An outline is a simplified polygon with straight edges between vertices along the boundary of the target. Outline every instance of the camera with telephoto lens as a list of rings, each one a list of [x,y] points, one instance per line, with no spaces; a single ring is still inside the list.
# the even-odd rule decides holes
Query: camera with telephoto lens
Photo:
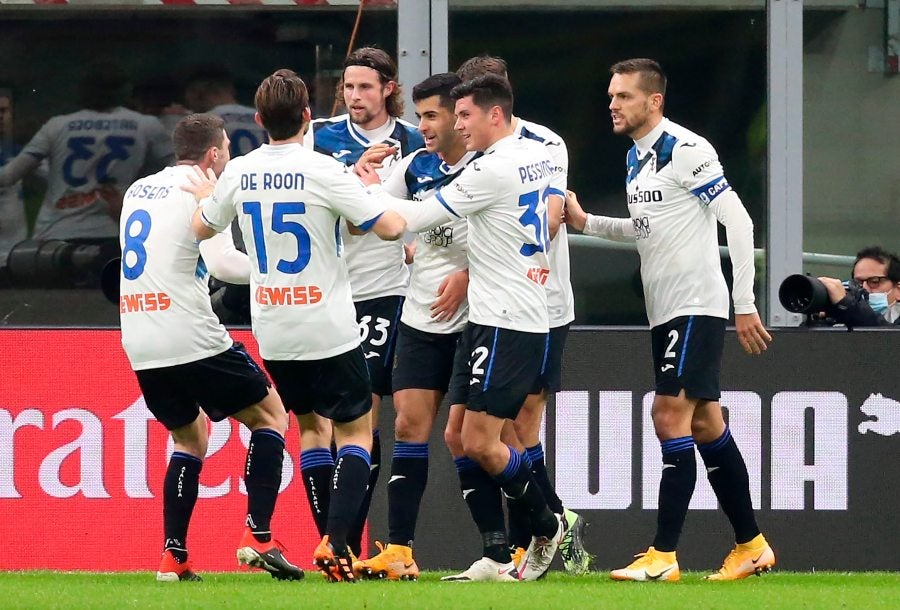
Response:
[[[118,239],[108,239],[69,241],[52,239],[48,240],[37,240],[31,239],[20,242],[14,246],[9,253],[6,263],[8,274],[14,286],[21,287],[52,288],[95,288],[100,286],[100,274],[107,262],[118,256]]]
[[[785,278],[779,288],[779,300],[783,307],[793,313],[807,314],[808,318],[807,325],[821,325],[830,326],[838,323],[834,316],[835,304],[831,303],[827,288],[820,280],[815,277],[799,274],[795,274]],[[854,304],[862,300],[867,300],[867,293],[855,280],[843,281],[843,285]],[[825,319],[820,316],[821,312],[826,314]]]

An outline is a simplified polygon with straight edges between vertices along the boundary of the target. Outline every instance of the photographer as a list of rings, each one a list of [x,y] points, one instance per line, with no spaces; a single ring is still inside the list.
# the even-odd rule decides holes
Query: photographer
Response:
[[[850,327],[900,326],[900,260],[897,255],[886,251],[879,246],[870,246],[858,252],[852,271],[852,287],[848,290],[840,280],[827,277],[818,278],[825,286],[832,306],[827,312],[837,322]],[[860,289],[867,293],[868,299],[862,297]]]

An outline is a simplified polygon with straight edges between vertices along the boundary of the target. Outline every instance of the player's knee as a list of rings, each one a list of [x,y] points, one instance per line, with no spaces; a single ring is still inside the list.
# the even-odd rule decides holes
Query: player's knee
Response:
[[[398,413],[395,422],[395,438],[400,441],[409,442],[427,442],[430,432],[430,427],[428,423],[416,417],[406,413]]]
[[[462,440],[460,431],[456,429],[452,429],[448,427],[444,432],[444,440],[447,447],[453,457],[459,457],[464,455]]]

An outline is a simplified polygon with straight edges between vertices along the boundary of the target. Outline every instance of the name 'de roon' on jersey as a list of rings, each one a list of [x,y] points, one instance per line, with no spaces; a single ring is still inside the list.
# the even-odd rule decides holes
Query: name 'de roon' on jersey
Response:
[[[729,318],[729,298],[727,286],[722,272],[718,244],[716,215],[708,207],[717,197],[731,188],[724,174],[715,149],[707,140],[665,118],[652,132],[637,142],[627,154],[626,190],[628,207],[641,260],[641,273],[650,327],[656,326],[679,316],[700,315]]]
[[[414,125],[400,119],[391,118],[384,126],[366,134],[350,121],[349,115],[344,114],[331,118],[314,120],[304,138],[304,146],[326,155],[348,166],[355,164],[366,149],[375,144],[383,142],[395,146],[397,150],[393,157],[386,158],[377,172],[383,181],[390,175],[396,162],[403,157],[424,146],[424,141]],[[373,235],[351,235],[345,226],[341,233],[354,301],[362,301],[380,297],[405,294],[409,276],[401,241],[386,242]]]

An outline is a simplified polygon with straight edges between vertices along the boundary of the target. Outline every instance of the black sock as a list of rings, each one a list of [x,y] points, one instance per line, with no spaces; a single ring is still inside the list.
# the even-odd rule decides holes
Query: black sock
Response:
[[[533,477],[541,489],[548,506],[553,513],[562,514],[564,509],[561,501],[556,492],[554,487],[550,481],[549,476],[547,472],[544,451],[540,442],[532,447],[526,448],[526,452],[530,465],[530,469]]]
[[[749,478],[745,462],[727,426],[721,437],[712,443],[698,445],[698,449],[706,467],[708,478],[722,508],[731,523],[735,533],[736,542],[745,544],[760,534],[755,518],[749,488]]]
[[[366,491],[366,482],[369,476],[370,458],[369,453],[363,448],[357,445],[346,445],[338,449],[331,486],[331,499],[326,529],[331,545],[339,555],[348,547],[348,532],[356,521],[360,511],[360,506]]]
[[[198,496],[199,478],[202,467],[202,460],[192,455],[178,451],[174,451],[168,464],[164,480],[163,493],[164,549],[171,551],[176,560],[182,563],[187,559],[186,539],[190,520]]]
[[[477,462],[465,456],[454,459],[463,497],[469,509],[474,522],[482,536],[483,546],[483,555],[501,563],[508,563],[511,559],[505,527],[500,489],[495,480],[483,470]]]
[[[261,542],[268,542],[272,539],[270,526],[282,478],[283,453],[285,442],[281,434],[271,429],[261,428],[252,432],[247,452],[245,467],[245,480],[248,502],[247,524],[251,529],[255,538]]]
[[[310,509],[320,537],[325,535],[329,510],[331,481],[334,471],[334,459],[330,448],[313,448],[301,452],[300,456],[301,464],[301,471]]]
[[[380,472],[381,456],[381,447],[379,431],[374,429],[373,434],[372,450],[370,454],[370,470],[368,476],[368,481],[364,496],[360,506],[360,511],[356,521],[352,524],[347,537],[348,545],[356,556],[359,556],[361,551],[361,542],[372,498]]]
[[[676,549],[696,481],[696,462],[693,439],[689,436],[662,441],[663,462],[658,501],[657,530],[653,545],[659,551],[670,552]]]
[[[533,536],[550,537],[555,535],[559,526],[559,521],[550,510],[547,505],[539,486],[534,480],[526,463],[522,459],[519,453],[509,446],[509,461],[504,471],[494,477],[510,503],[519,503],[527,512]]]
[[[507,498],[506,504],[507,508],[510,547],[514,549],[518,547],[527,548],[531,541],[532,537],[530,519],[526,508],[520,503],[511,501]],[[527,452],[519,455],[530,468]]]
[[[420,504],[427,483],[429,459],[428,443],[419,443],[395,441],[391,467],[391,477],[387,487],[388,499],[389,543],[412,546]]]

